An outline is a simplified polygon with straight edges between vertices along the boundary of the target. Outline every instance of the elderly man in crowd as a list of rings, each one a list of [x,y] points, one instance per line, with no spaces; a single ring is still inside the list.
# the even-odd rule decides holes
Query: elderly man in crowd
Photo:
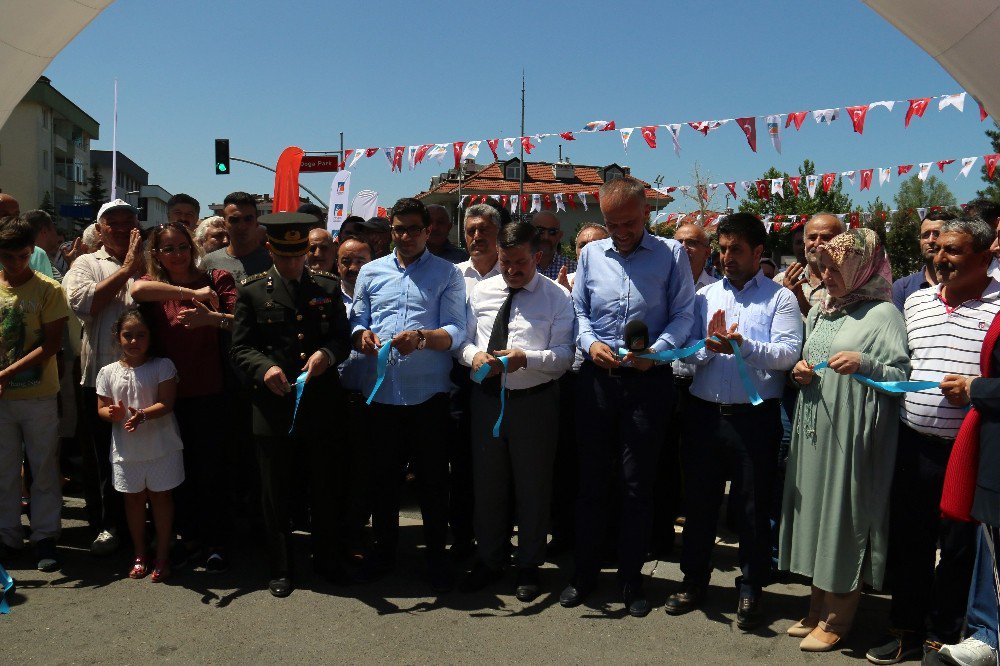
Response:
[[[167,217],[169,222],[175,222],[183,225],[193,232],[196,228],[199,222],[200,204],[197,199],[187,194],[181,193],[171,196],[167,203]]]
[[[499,253],[502,275],[482,280],[470,294],[467,338],[459,352],[463,363],[476,372],[484,365],[490,366],[490,375],[472,390],[472,445],[475,497],[475,531],[478,543],[478,561],[462,585],[465,591],[479,590],[502,577],[508,555],[511,522],[518,524],[517,575],[515,594],[521,602],[534,600],[540,592],[539,566],[544,562],[558,421],[551,416],[559,406],[558,379],[572,364],[574,315],[570,297],[562,288],[535,270],[540,246],[532,225],[521,222],[508,225],[500,232]],[[497,438],[493,437],[494,424],[500,415],[500,391],[506,391],[506,405]],[[502,357],[508,358],[506,386],[501,385]]]
[[[612,475],[620,475],[621,509],[618,540],[618,581],[625,608],[634,616],[646,616],[651,609],[642,589],[641,567],[648,549],[658,456],[670,421],[673,389],[669,365],[657,366],[630,351],[622,358],[617,350],[645,343],[654,353],[682,347],[692,329],[694,292],[687,255],[678,242],[654,237],[645,230],[647,215],[644,184],[629,176],[603,184],[599,202],[611,238],[590,243],[581,255],[572,296],[577,320],[577,345],[586,355],[578,378],[577,417],[580,463],[580,494],[578,504],[574,578],[561,594],[560,603],[568,608],[581,604],[596,585],[607,528]],[[625,340],[626,323],[634,329],[645,325],[648,340]]]
[[[308,242],[307,264],[310,270],[330,273],[334,271],[337,260],[337,250],[332,236],[326,229],[318,227],[309,231]]]
[[[118,530],[124,529],[124,509],[121,496],[112,487],[110,454],[111,440],[111,423],[101,420],[97,414],[96,376],[100,368],[117,360],[120,353],[112,333],[112,325],[124,309],[133,304],[129,291],[133,281],[146,272],[136,209],[125,201],[115,200],[103,205],[98,214],[98,230],[103,244],[100,250],[77,258],[64,278],[63,287],[73,312],[83,323],[83,342],[81,352],[83,425],[87,433],[83,439],[85,484],[88,520],[98,534],[90,547],[95,554],[108,554],[119,546]]]
[[[918,271],[894,281],[892,288],[893,302],[899,310],[903,312],[905,300],[913,293],[921,289],[937,285],[934,263],[938,250],[937,243],[941,227],[946,221],[955,220],[958,216],[955,212],[948,210],[941,210],[930,214],[920,223],[918,244],[924,264]]]
[[[258,212],[255,196],[245,192],[232,192],[224,200],[223,215],[230,244],[206,255],[203,261],[203,268],[207,270],[224,269],[232,275],[237,284],[247,277],[265,272],[272,264],[271,256],[261,243],[261,228],[258,222]]]
[[[394,240],[391,230],[391,221],[383,217],[374,217],[359,223],[365,238],[371,247],[374,254],[373,259],[378,259],[390,255],[391,242]]]
[[[445,259],[454,264],[459,264],[469,259],[469,253],[451,243],[449,236],[453,225],[449,212],[444,206],[436,204],[426,206],[430,217],[429,235],[427,245],[428,250],[434,255]]]
[[[449,441],[450,494],[449,507],[449,520],[453,541],[450,552],[454,561],[465,561],[475,550],[473,523],[474,503],[472,469],[471,426],[469,404],[472,385],[468,370],[459,364],[457,357],[450,376],[455,388],[451,395],[452,432]],[[456,265],[464,278],[466,299],[471,295],[478,282],[500,274],[497,240],[502,223],[500,214],[496,207],[486,204],[476,204],[466,209],[464,235],[470,258]]]
[[[890,527],[887,569],[891,578],[890,634],[882,644],[869,650],[866,657],[874,664],[890,664],[919,653],[924,640],[949,644],[957,642],[963,625],[976,550],[976,524],[943,519],[939,508],[945,470],[952,447],[967,408],[961,398],[948,392],[907,392],[902,400],[900,432],[890,506]],[[946,375],[978,376],[982,345],[989,326],[1000,311],[1000,283],[987,274],[992,258],[990,247],[996,237],[993,227],[978,217],[966,216],[941,223],[933,265],[938,284],[917,290],[905,299],[904,312],[912,366],[911,381],[942,381]]]
[[[457,267],[427,251],[429,216],[421,201],[406,197],[396,202],[390,214],[395,252],[362,266],[355,287],[351,316],[354,348],[371,357],[364,391],[373,397],[369,410],[370,441],[375,459],[373,511],[374,552],[366,560],[363,577],[370,580],[388,573],[395,565],[398,541],[400,485],[407,463],[412,462],[422,511],[430,584],[435,593],[448,591],[453,585],[453,573],[446,556],[448,493],[448,468],[447,447],[451,354],[465,341],[466,309],[464,282]],[[376,385],[376,356],[387,343],[391,362],[381,369],[384,378]]]
[[[229,243],[228,235],[224,218],[220,216],[210,216],[201,221],[196,228],[194,234],[194,241],[199,244],[206,255],[219,249],[226,247]]]
[[[690,388],[689,426],[681,454],[685,480],[685,521],[681,562],[684,580],[681,590],[669,597],[664,609],[675,616],[696,609],[703,601],[712,570],[711,557],[726,480],[730,478],[740,537],[737,624],[742,629],[754,628],[763,618],[760,606],[763,587],[769,583],[771,564],[770,518],[778,448],[781,438],[780,401],[787,373],[798,360],[803,340],[801,316],[793,293],[765,277],[759,266],[767,236],[763,223],[752,214],[738,213],[724,217],[717,230],[724,278],[699,290],[696,298],[694,338],[705,339],[705,347],[691,358],[698,368]],[[749,386],[742,381],[741,363],[749,367]]]
[[[828,213],[818,213],[807,222],[803,229],[803,250],[800,257],[797,243],[793,236],[793,249],[796,255],[796,262],[774,277],[774,281],[791,290],[795,296],[803,318],[807,315],[812,306],[822,301],[826,293],[821,280],[818,259],[818,247],[846,230],[844,224],[836,215]]]
[[[563,237],[563,232],[558,217],[552,212],[543,210],[534,214],[531,219],[531,223],[539,236],[541,252],[538,269],[542,274],[551,279],[558,280],[561,271],[567,274],[576,271],[577,262],[564,256],[561,252],[561,241]]]

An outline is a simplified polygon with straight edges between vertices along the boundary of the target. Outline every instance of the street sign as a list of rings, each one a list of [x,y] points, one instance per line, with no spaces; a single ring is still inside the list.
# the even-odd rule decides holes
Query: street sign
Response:
[[[339,171],[339,159],[337,155],[304,155],[302,159],[299,172],[332,172]]]

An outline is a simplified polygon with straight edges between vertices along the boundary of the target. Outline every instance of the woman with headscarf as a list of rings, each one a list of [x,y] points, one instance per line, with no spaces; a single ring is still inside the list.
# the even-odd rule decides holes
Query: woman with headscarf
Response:
[[[803,357],[792,371],[792,381],[802,390],[795,414],[783,501],[778,567],[813,578],[808,615],[787,630],[790,636],[801,637],[803,651],[829,651],[848,632],[858,605],[863,581],[880,590],[884,578],[888,541],[888,508],[895,458],[900,396],[885,393],[853,379],[854,372],[878,381],[905,381],[910,369],[904,320],[891,301],[891,274],[884,248],[875,231],[857,228],[837,236],[820,248],[821,277],[828,293],[823,301],[812,308],[807,318]],[[814,367],[825,360],[829,366],[818,373]]]

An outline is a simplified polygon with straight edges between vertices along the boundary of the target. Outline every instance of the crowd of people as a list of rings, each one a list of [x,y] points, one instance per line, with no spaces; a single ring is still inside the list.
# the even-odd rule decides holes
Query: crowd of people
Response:
[[[348,218],[332,236],[315,206],[259,217],[254,196],[236,191],[225,198],[221,215],[199,220],[200,204],[187,194],[170,199],[167,224],[141,230],[134,207],[119,199],[105,204],[83,238],[63,246],[50,218],[0,194],[0,564],[26,556],[21,497],[28,506],[31,544],[39,570],[58,570],[63,474],[74,441],[82,459],[84,493],[95,555],[111,554],[128,535],[135,553],[128,576],[162,582],[184,566],[227,571],[238,516],[259,522],[271,595],[285,598],[295,586],[292,528],[308,530],[314,572],[339,585],[375,581],[397,566],[401,488],[412,481],[422,511],[427,580],[434,593],[481,591],[514,573],[512,591],[524,603],[543,593],[538,568],[555,553],[572,551],[573,571],[558,599],[565,608],[583,604],[598,584],[601,568],[615,567],[621,602],[632,617],[650,613],[641,566],[674,548],[675,524],[684,524],[679,557],[683,580],[663,606],[669,615],[685,614],[703,605],[713,572],[712,556],[722,507],[739,543],[735,624],[748,631],[767,621],[765,589],[778,570],[804,575],[812,585],[802,619],[787,629],[805,651],[830,651],[849,631],[864,588],[892,593],[886,639],[866,653],[872,664],[891,664],[921,653],[956,664],[994,664],[997,653],[996,527],[1000,524],[1000,465],[993,465],[1000,418],[1000,240],[1000,206],[978,200],[961,215],[939,210],[922,221],[919,242],[925,267],[893,283],[884,242],[872,229],[847,229],[835,215],[817,214],[793,234],[795,262],[776,275],[762,221],[746,212],[726,215],[711,237],[701,225],[682,224],[669,240],[650,233],[643,183],[628,176],[605,183],[600,192],[601,221],[582,225],[575,238],[575,261],[561,252],[563,232],[558,216],[545,210],[522,222],[491,201],[464,210],[464,250],[449,241],[453,224],[447,208],[401,198],[385,218]],[[966,516],[940,510],[949,495],[966,500]]]

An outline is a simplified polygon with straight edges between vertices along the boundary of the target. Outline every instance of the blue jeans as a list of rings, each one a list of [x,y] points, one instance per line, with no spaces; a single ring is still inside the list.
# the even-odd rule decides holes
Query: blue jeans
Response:
[[[986,536],[986,530],[990,530],[994,537],[998,534],[997,528],[982,525],[978,535],[978,548],[969,597],[967,613],[967,637],[978,639],[996,650],[998,646],[998,625],[1000,621],[998,614],[998,601],[994,575],[994,560]]]

